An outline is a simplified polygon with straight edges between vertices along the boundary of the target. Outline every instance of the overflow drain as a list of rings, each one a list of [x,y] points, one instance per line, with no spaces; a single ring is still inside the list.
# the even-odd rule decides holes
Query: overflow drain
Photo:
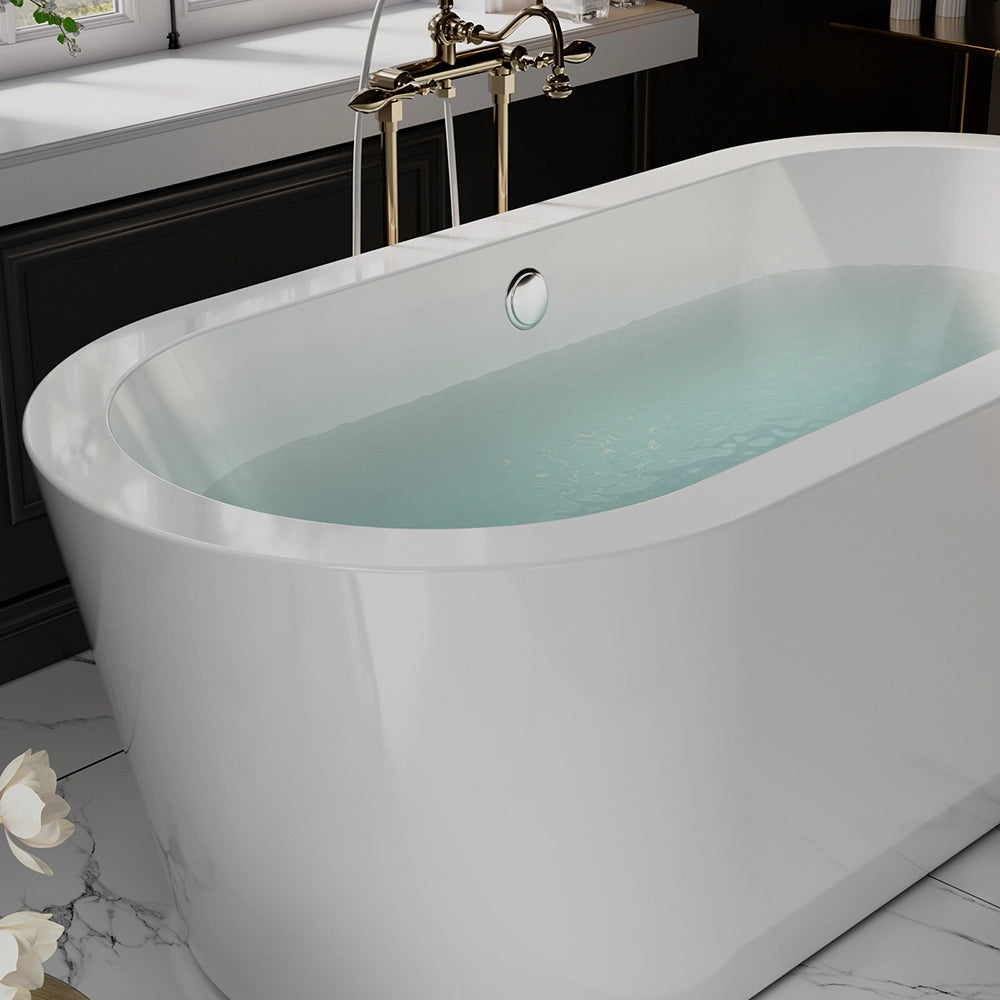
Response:
[[[532,268],[519,271],[510,282],[507,290],[505,302],[507,316],[512,324],[519,329],[524,330],[531,329],[539,323],[545,314],[548,298],[546,282],[540,272]]]

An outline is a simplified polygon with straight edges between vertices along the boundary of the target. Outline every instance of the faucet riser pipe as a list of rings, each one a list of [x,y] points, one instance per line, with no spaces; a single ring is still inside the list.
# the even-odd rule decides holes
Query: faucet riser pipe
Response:
[[[401,110],[398,102],[394,101],[378,112],[381,137],[382,160],[385,197],[385,227],[386,245],[396,245],[399,241],[398,155],[398,126],[401,119]]]
[[[508,211],[509,155],[509,97],[505,95],[494,95],[494,111],[496,138],[496,213],[502,213]]]
[[[509,149],[509,108],[511,96],[514,90],[514,75],[510,69],[500,68],[489,75],[489,89],[492,96],[495,137],[495,179],[496,209],[497,213],[506,212],[508,207]]]

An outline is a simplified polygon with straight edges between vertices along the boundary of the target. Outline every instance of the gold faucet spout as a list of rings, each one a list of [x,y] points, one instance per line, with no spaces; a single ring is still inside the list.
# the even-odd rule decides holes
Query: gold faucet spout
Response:
[[[476,26],[470,37],[471,42],[501,42],[506,39],[524,23],[532,17],[541,17],[547,23],[552,41],[552,56],[553,72],[549,77],[543,90],[550,97],[568,97],[572,90],[569,80],[564,70],[564,44],[561,26],[555,13],[541,2],[521,9],[504,27],[494,32],[485,31],[481,26]]]
[[[500,42],[505,40],[524,23],[533,16],[541,17],[546,21],[552,37],[555,54],[561,58],[562,52],[564,47],[561,26],[555,13],[543,4],[539,3],[524,8],[517,13],[506,25],[494,32],[488,32],[480,26],[473,37],[472,41]]]

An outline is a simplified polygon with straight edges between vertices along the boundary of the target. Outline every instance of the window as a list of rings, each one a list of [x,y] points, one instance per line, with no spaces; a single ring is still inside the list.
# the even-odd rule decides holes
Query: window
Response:
[[[120,0],[95,0],[95,2],[82,2],[60,3],[57,9],[58,14],[70,17],[81,22],[85,19],[89,21],[94,17],[120,13]],[[15,8],[15,22],[17,31],[53,31],[50,27],[39,25],[34,19],[34,13],[38,8],[30,0],[26,0],[23,7]]]
[[[83,28],[78,39],[83,52],[72,58],[51,37],[57,29],[38,25],[33,18],[35,4],[28,0],[20,9],[8,3],[0,13],[0,80],[98,62],[120,57],[167,51],[167,36],[171,30],[171,0],[57,0],[57,12],[78,19]],[[374,0],[172,0],[181,46],[264,30],[269,30],[373,8]],[[402,0],[386,0],[391,4]]]
[[[182,45],[233,35],[273,29],[328,18],[359,11],[371,11],[376,0],[279,0],[175,0]],[[389,4],[397,3],[405,0],[385,0]],[[433,5],[436,0],[428,0],[429,5]]]
[[[12,58],[12,50],[0,48],[0,79],[57,67],[60,62],[64,65],[72,60],[67,53],[51,42],[51,36],[58,34],[59,29],[50,25],[37,23],[34,16],[39,7],[30,0],[25,0],[23,6],[17,8],[8,2],[0,14],[0,45],[11,45],[17,42],[32,42],[27,46],[19,46],[17,53],[20,58]],[[82,26],[81,36],[94,37],[88,33],[95,28],[133,23],[136,0],[58,0],[55,12],[65,17],[73,18]],[[37,65],[23,66],[29,52],[34,59],[41,59]],[[50,39],[44,45],[39,39]]]

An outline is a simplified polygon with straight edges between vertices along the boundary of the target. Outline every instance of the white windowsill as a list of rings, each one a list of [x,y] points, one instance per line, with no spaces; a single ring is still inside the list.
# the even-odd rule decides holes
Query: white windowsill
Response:
[[[354,116],[346,104],[356,90],[371,14],[362,13],[99,64],[0,83],[0,226],[349,141],[352,137]],[[613,11],[605,21],[583,26],[562,21],[566,35],[582,34],[594,41],[598,51],[588,62],[566,67],[574,84],[583,84],[690,58],[697,55],[698,15],[684,6],[652,0],[644,7]],[[434,9],[424,2],[386,8],[375,49],[373,69],[431,55],[426,25]],[[459,114],[490,106],[485,80],[458,80],[454,111]],[[438,99],[420,98],[404,102],[404,126],[439,119],[442,110]],[[518,73],[514,99],[541,94],[545,71]],[[532,51],[550,48],[531,20],[512,37]],[[485,15],[458,5],[459,13],[493,29],[506,23],[510,15]],[[366,125],[366,135],[377,131],[373,120]]]

